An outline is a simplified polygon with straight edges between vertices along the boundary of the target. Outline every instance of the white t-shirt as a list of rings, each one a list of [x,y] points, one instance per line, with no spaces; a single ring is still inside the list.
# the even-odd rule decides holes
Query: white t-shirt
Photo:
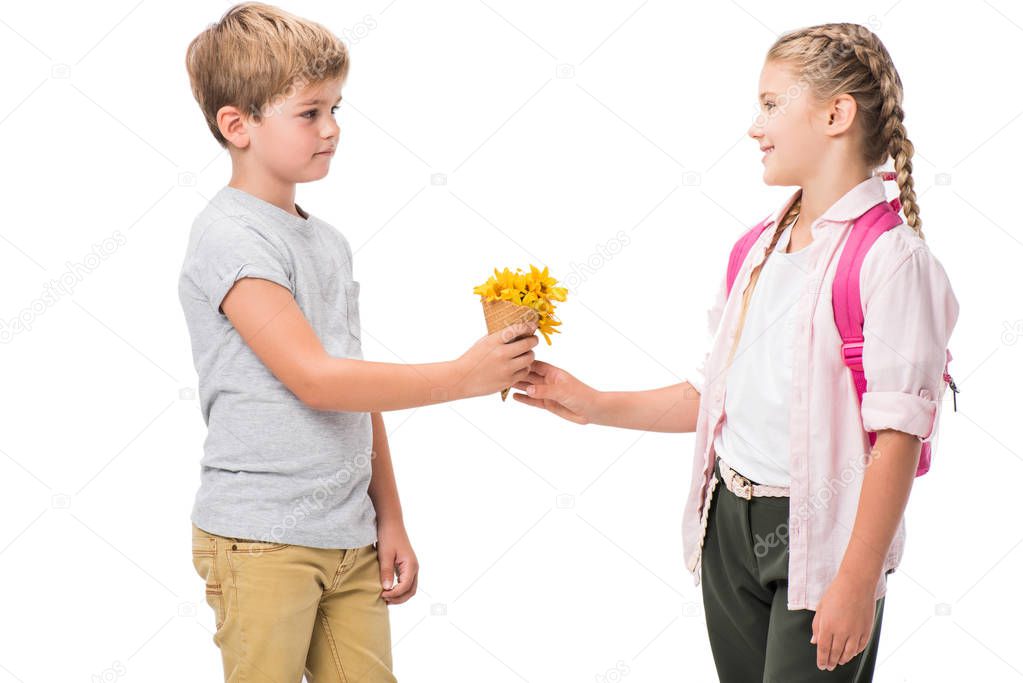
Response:
[[[715,450],[726,463],[744,476],[757,483],[778,486],[790,486],[789,459],[790,455],[789,406],[792,384],[793,341],[802,298],[806,295],[810,280],[809,253],[814,245],[809,245],[793,253],[785,253],[791,234],[790,226],[784,229],[774,250],[767,259],[752,295],[744,326],[726,381],[724,412],[726,417],[714,443]]]

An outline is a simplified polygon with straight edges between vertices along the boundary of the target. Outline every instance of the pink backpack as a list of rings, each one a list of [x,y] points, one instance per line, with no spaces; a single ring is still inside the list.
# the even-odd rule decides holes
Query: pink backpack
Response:
[[[902,223],[898,213],[902,205],[896,197],[890,202],[881,202],[870,209],[856,220],[840,257],[833,285],[832,298],[835,321],[842,340],[841,351],[844,362],[851,371],[859,403],[866,389],[866,379],[862,365],[863,329],[863,317],[860,290],[860,272],[865,255],[880,235]],[[739,270],[752,246],[767,226],[767,218],[742,236],[732,248],[727,270],[727,291],[729,295]],[[929,470],[931,461],[931,442],[923,442],[916,476],[921,476]],[[948,372],[948,363],[953,357],[947,348],[943,380],[953,390],[953,406],[955,412],[957,387]],[[883,180],[894,180],[894,173],[882,173]],[[870,432],[869,440],[872,447],[875,443],[876,433]]]

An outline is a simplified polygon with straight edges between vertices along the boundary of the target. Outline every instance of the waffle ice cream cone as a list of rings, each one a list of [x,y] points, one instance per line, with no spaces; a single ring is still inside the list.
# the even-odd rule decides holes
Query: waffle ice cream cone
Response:
[[[537,311],[527,306],[519,305],[503,300],[482,302],[488,333],[491,334],[517,323],[538,323],[539,317]],[[501,401],[505,401],[511,387],[501,390]]]

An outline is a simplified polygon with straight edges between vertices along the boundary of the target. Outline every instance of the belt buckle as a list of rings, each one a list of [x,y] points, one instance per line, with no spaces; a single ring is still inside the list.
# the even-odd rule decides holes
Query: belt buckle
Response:
[[[739,496],[749,501],[750,501],[753,496],[753,486],[751,482],[737,473],[733,476],[743,482],[740,487],[742,492],[737,492]]]

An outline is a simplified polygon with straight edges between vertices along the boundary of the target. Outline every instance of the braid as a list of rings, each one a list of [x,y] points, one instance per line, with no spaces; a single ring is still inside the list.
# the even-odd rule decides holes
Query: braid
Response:
[[[912,159],[914,152],[914,146],[907,136],[902,120],[902,108],[897,107],[898,114],[888,119],[885,128],[891,130],[889,137],[889,154],[893,157],[897,184],[899,188],[901,205],[908,224],[920,237],[924,238],[912,173],[913,168]]]
[[[908,225],[923,239],[922,224],[912,175],[914,147],[907,135],[904,122],[902,82],[887,50],[878,37],[866,27],[851,23],[832,23],[801,29],[782,36],[768,52],[768,58],[795,62],[820,99],[825,100],[842,93],[849,93],[856,99],[864,135],[865,157],[875,167],[883,165],[890,156],[893,161],[900,201]]]
[[[781,235],[787,227],[795,221],[800,211],[802,191],[800,191],[795,200],[778,223],[766,252],[764,259],[752,272],[750,276],[750,281],[743,293],[743,302],[736,334],[734,338],[729,356],[726,362],[726,367],[730,366],[742,332],[754,289],[767,259],[774,250]]]

